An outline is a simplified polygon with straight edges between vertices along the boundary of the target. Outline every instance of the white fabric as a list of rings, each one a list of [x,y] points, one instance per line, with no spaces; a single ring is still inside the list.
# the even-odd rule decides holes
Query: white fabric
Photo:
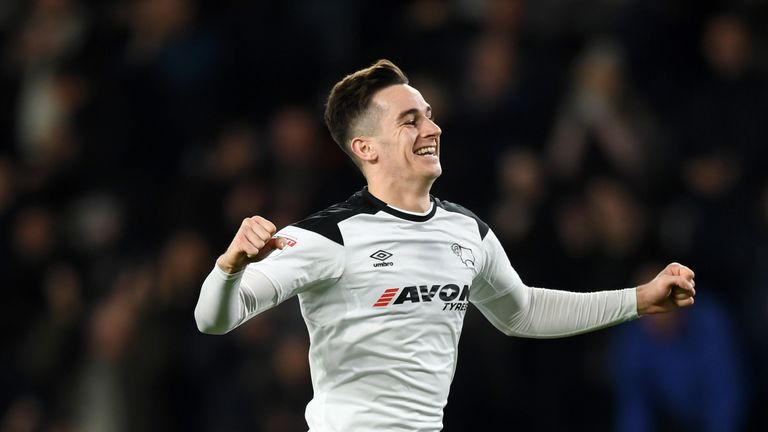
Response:
[[[492,231],[482,238],[474,218],[438,207],[433,217],[420,223],[383,212],[357,214],[338,223],[344,246],[312,231],[289,225],[277,234],[292,239],[295,243],[250,266],[242,274],[226,275],[216,267],[205,281],[196,312],[197,325],[217,330],[232,329],[253,315],[298,293],[311,344],[309,356],[314,395],[305,412],[310,431],[436,431],[442,429],[442,414],[456,366],[459,339],[468,297],[496,327],[506,334],[535,337],[555,337],[593,330],[637,317],[634,289],[584,294],[529,288],[520,280]],[[275,293],[269,301],[264,301],[270,291]]]
[[[636,293],[635,288],[613,291],[605,291],[589,293],[579,293],[528,287],[524,285],[510,263],[493,232],[489,232],[485,242],[489,262],[473,287],[472,302],[495,327],[509,336],[519,336],[537,338],[551,338],[567,336],[588,332],[619,323],[637,317]],[[477,293],[485,293],[487,297],[481,298]]]
[[[210,334],[224,334],[232,330],[257,314],[276,305],[278,301],[276,290],[265,276],[252,268],[229,275],[216,265],[206,279],[203,284],[195,310],[195,318],[198,328],[202,332]],[[242,277],[247,270],[248,276]]]

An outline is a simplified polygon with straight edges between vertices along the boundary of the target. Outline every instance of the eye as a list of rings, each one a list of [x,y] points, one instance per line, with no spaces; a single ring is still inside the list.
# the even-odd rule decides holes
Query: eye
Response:
[[[403,124],[406,125],[411,126],[415,126],[416,124],[416,120],[415,118],[404,122]]]

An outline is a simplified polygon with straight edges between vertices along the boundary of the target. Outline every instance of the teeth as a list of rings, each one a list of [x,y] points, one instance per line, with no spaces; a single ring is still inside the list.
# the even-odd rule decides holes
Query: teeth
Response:
[[[415,154],[420,155],[425,155],[429,154],[434,155],[436,154],[436,146],[429,146],[427,147],[423,147],[415,151]]]

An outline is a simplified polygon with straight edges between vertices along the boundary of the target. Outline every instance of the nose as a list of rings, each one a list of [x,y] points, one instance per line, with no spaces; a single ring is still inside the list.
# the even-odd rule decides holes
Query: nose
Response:
[[[423,124],[423,128],[421,134],[424,138],[437,138],[441,135],[442,131],[441,129],[432,119],[426,118]]]

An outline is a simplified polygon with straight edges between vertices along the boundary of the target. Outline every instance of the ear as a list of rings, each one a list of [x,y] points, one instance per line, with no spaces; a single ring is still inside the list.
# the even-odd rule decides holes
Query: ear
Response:
[[[362,161],[375,162],[378,158],[376,150],[375,144],[370,138],[366,137],[359,136],[352,139],[351,144],[351,149],[354,154]]]

